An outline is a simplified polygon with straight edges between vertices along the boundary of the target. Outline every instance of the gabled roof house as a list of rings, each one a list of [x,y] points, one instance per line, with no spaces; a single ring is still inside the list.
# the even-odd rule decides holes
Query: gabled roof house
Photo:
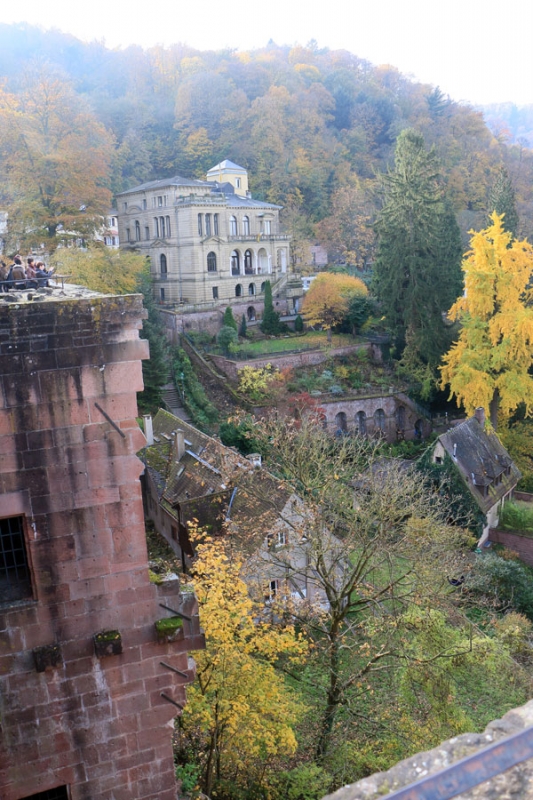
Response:
[[[141,456],[145,464],[143,487],[146,514],[180,559],[184,572],[188,569],[194,554],[194,547],[190,537],[191,527],[197,526],[216,536],[229,535],[244,562],[242,573],[253,595],[262,595],[267,603],[280,591],[288,592],[296,599],[305,599],[322,604],[326,601],[314,579],[309,562],[305,533],[306,513],[303,502],[271,474],[260,466],[260,455],[245,457],[166,411],[160,409],[147,428],[148,445]]]
[[[475,501],[485,516],[486,523],[482,534],[481,543],[487,538],[489,529],[497,524],[499,511],[506,500],[510,498],[521,476],[519,471],[493,429],[486,426],[484,409],[478,408],[474,416],[468,419],[439,436],[433,452],[433,463],[442,463],[446,452],[456,467]]]

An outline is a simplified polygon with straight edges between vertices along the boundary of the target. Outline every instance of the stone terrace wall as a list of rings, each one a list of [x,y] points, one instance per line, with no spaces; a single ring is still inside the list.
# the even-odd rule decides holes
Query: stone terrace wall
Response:
[[[515,531],[504,529],[491,528],[489,531],[489,541],[493,543],[498,543],[517,553],[522,561],[530,566],[533,566],[533,536],[528,536],[519,531]]]
[[[13,570],[0,568],[0,798],[16,800],[59,786],[69,786],[71,800],[176,800],[176,791],[171,743],[172,721],[179,711],[161,693],[183,706],[185,699],[184,684],[194,678],[194,667],[186,652],[203,646],[193,595],[180,595],[177,583],[159,588],[149,582],[140,482],[142,465],[135,454],[145,443],[137,424],[136,392],[142,388],[141,359],[147,357],[147,342],[138,339],[143,312],[140,296],[0,304],[0,522],[21,524],[32,588],[14,579]],[[175,644],[157,644],[153,622],[170,614],[158,606],[162,602],[189,615]],[[110,630],[120,631],[121,644],[114,655],[96,657],[93,635]],[[23,599],[14,599],[11,587],[22,588]],[[161,665],[161,661],[183,672],[184,677]]]
[[[525,705],[509,712],[501,719],[490,723],[484,733],[460,735],[443,743],[431,751],[420,753],[398,764],[387,772],[375,774],[352,785],[346,786],[329,796],[327,800],[383,800],[389,793],[410,785],[429,774],[435,773],[499,740],[517,733],[533,725],[533,700]],[[533,797],[533,758],[466,792],[457,795],[457,800],[529,800]]]
[[[373,355],[372,345],[365,343],[319,350],[305,350],[282,354],[274,354],[254,359],[238,361],[229,360],[222,356],[210,355],[210,358],[220,372],[232,380],[237,381],[239,371],[249,366],[256,368],[262,368],[268,365],[278,369],[303,367],[322,363],[331,357],[337,357],[345,355],[350,355],[357,351],[364,350]]]

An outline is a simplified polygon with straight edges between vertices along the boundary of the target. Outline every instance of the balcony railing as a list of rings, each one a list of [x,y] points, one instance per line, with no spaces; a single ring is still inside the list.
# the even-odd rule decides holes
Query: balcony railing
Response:
[[[236,235],[228,235],[228,241],[248,241],[252,242],[271,241],[281,241],[289,243],[291,238],[289,235],[283,234],[269,234],[260,233],[256,234]]]

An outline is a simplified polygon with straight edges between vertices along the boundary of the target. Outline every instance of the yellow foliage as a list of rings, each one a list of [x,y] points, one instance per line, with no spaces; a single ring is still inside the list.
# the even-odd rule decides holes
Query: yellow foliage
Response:
[[[265,395],[268,391],[270,384],[279,377],[279,370],[273,368],[268,364],[262,368],[255,368],[250,366],[246,366],[241,370],[239,370],[239,389],[243,394],[248,395],[253,399],[259,399]]]
[[[55,267],[57,272],[69,276],[69,282],[86,286],[95,291],[114,294],[129,294],[138,291],[137,287],[138,279],[146,263],[144,256],[134,253],[111,249],[101,245],[94,245],[85,250],[77,248],[58,248],[51,260],[51,264]]]
[[[449,384],[451,391],[464,406],[469,415],[479,406],[489,408],[494,398],[498,398],[501,411],[505,416],[512,413],[521,402],[525,403],[527,416],[533,415],[533,379],[527,371],[533,363],[533,310],[531,306],[532,292],[529,285],[533,268],[533,247],[526,241],[515,241],[502,227],[502,217],[493,213],[491,226],[472,235],[471,248],[463,263],[465,279],[465,292],[448,313],[451,319],[460,321],[462,326],[459,339],[445,356],[441,370],[442,386]]]
[[[209,771],[215,755],[223,774],[248,773],[267,758],[278,755],[290,755],[295,752],[297,745],[293,727],[304,710],[287,689],[281,676],[273,665],[281,656],[292,661],[299,660],[307,651],[307,642],[290,627],[276,626],[259,622],[261,612],[250,598],[246,586],[239,576],[241,564],[228,558],[221,541],[207,540],[197,546],[198,557],[195,564],[194,585],[200,608],[200,620],[206,636],[207,649],[196,654],[197,681],[188,691],[188,702],[180,722],[184,731],[196,736],[199,728],[205,739],[206,756],[204,790],[211,791],[213,778]]]
[[[328,329],[341,322],[348,309],[350,300],[354,295],[367,296],[369,291],[361,279],[347,275],[324,272],[318,275],[312,283],[305,296],[302,308],[302,313],[307,323],[311,325],[319,324]]]

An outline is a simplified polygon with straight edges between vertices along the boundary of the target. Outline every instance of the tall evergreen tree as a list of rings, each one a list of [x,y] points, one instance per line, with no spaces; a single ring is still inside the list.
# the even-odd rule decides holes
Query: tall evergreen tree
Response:
[[[152,412],[158,409],[162,403],[162,387],[169,379],[168,344],[164,326],[153,296],[150,274],[147,267],[140,275],[138,283],[138,290],[143,296],[143,304],[149,316],[143,322],[143,326],[139,337],[149,340],[150,358],[142,362],[144,390],[138,394],[138,404],[140,412]]]
[[[223,326],[232,328],[236,331],[238,330],[238,326],[233,314],[232,308],[229,305],[225,310],[223,317]]]
[[[421,134],[411,129],[402,132],[398,138],[395,156],[395,167],[385,178],[385,201],[376,228],[378,236],[378,249],[374,273],[374,286],[396,346],[397,356],[404,352],[407,340],[416,357],[426,364],[435,366],[449,342],[443,316],[461,291],[461,243],[459,231],[452,209],[444,203],[438,164],[434,150],[427,151]]]
[[[490,191],[488,203],[488,207],[489,225],[491,221],[491,216],[495,211],[499,216],[503,216],[503,227],[507,232],[511,233],[513,237],[517,236],[519,220],[516,208],[515,193],[511,180],[505,168],[501,167],[493,184]]]
[[[260,327],[263,333],[270,335],[275,335],[279,333],[280,329],[280,318],[278,313],[274,309],[272,295],[271,283],[268,279],[265,283],[264,298],[264,307],[263,318]]]

